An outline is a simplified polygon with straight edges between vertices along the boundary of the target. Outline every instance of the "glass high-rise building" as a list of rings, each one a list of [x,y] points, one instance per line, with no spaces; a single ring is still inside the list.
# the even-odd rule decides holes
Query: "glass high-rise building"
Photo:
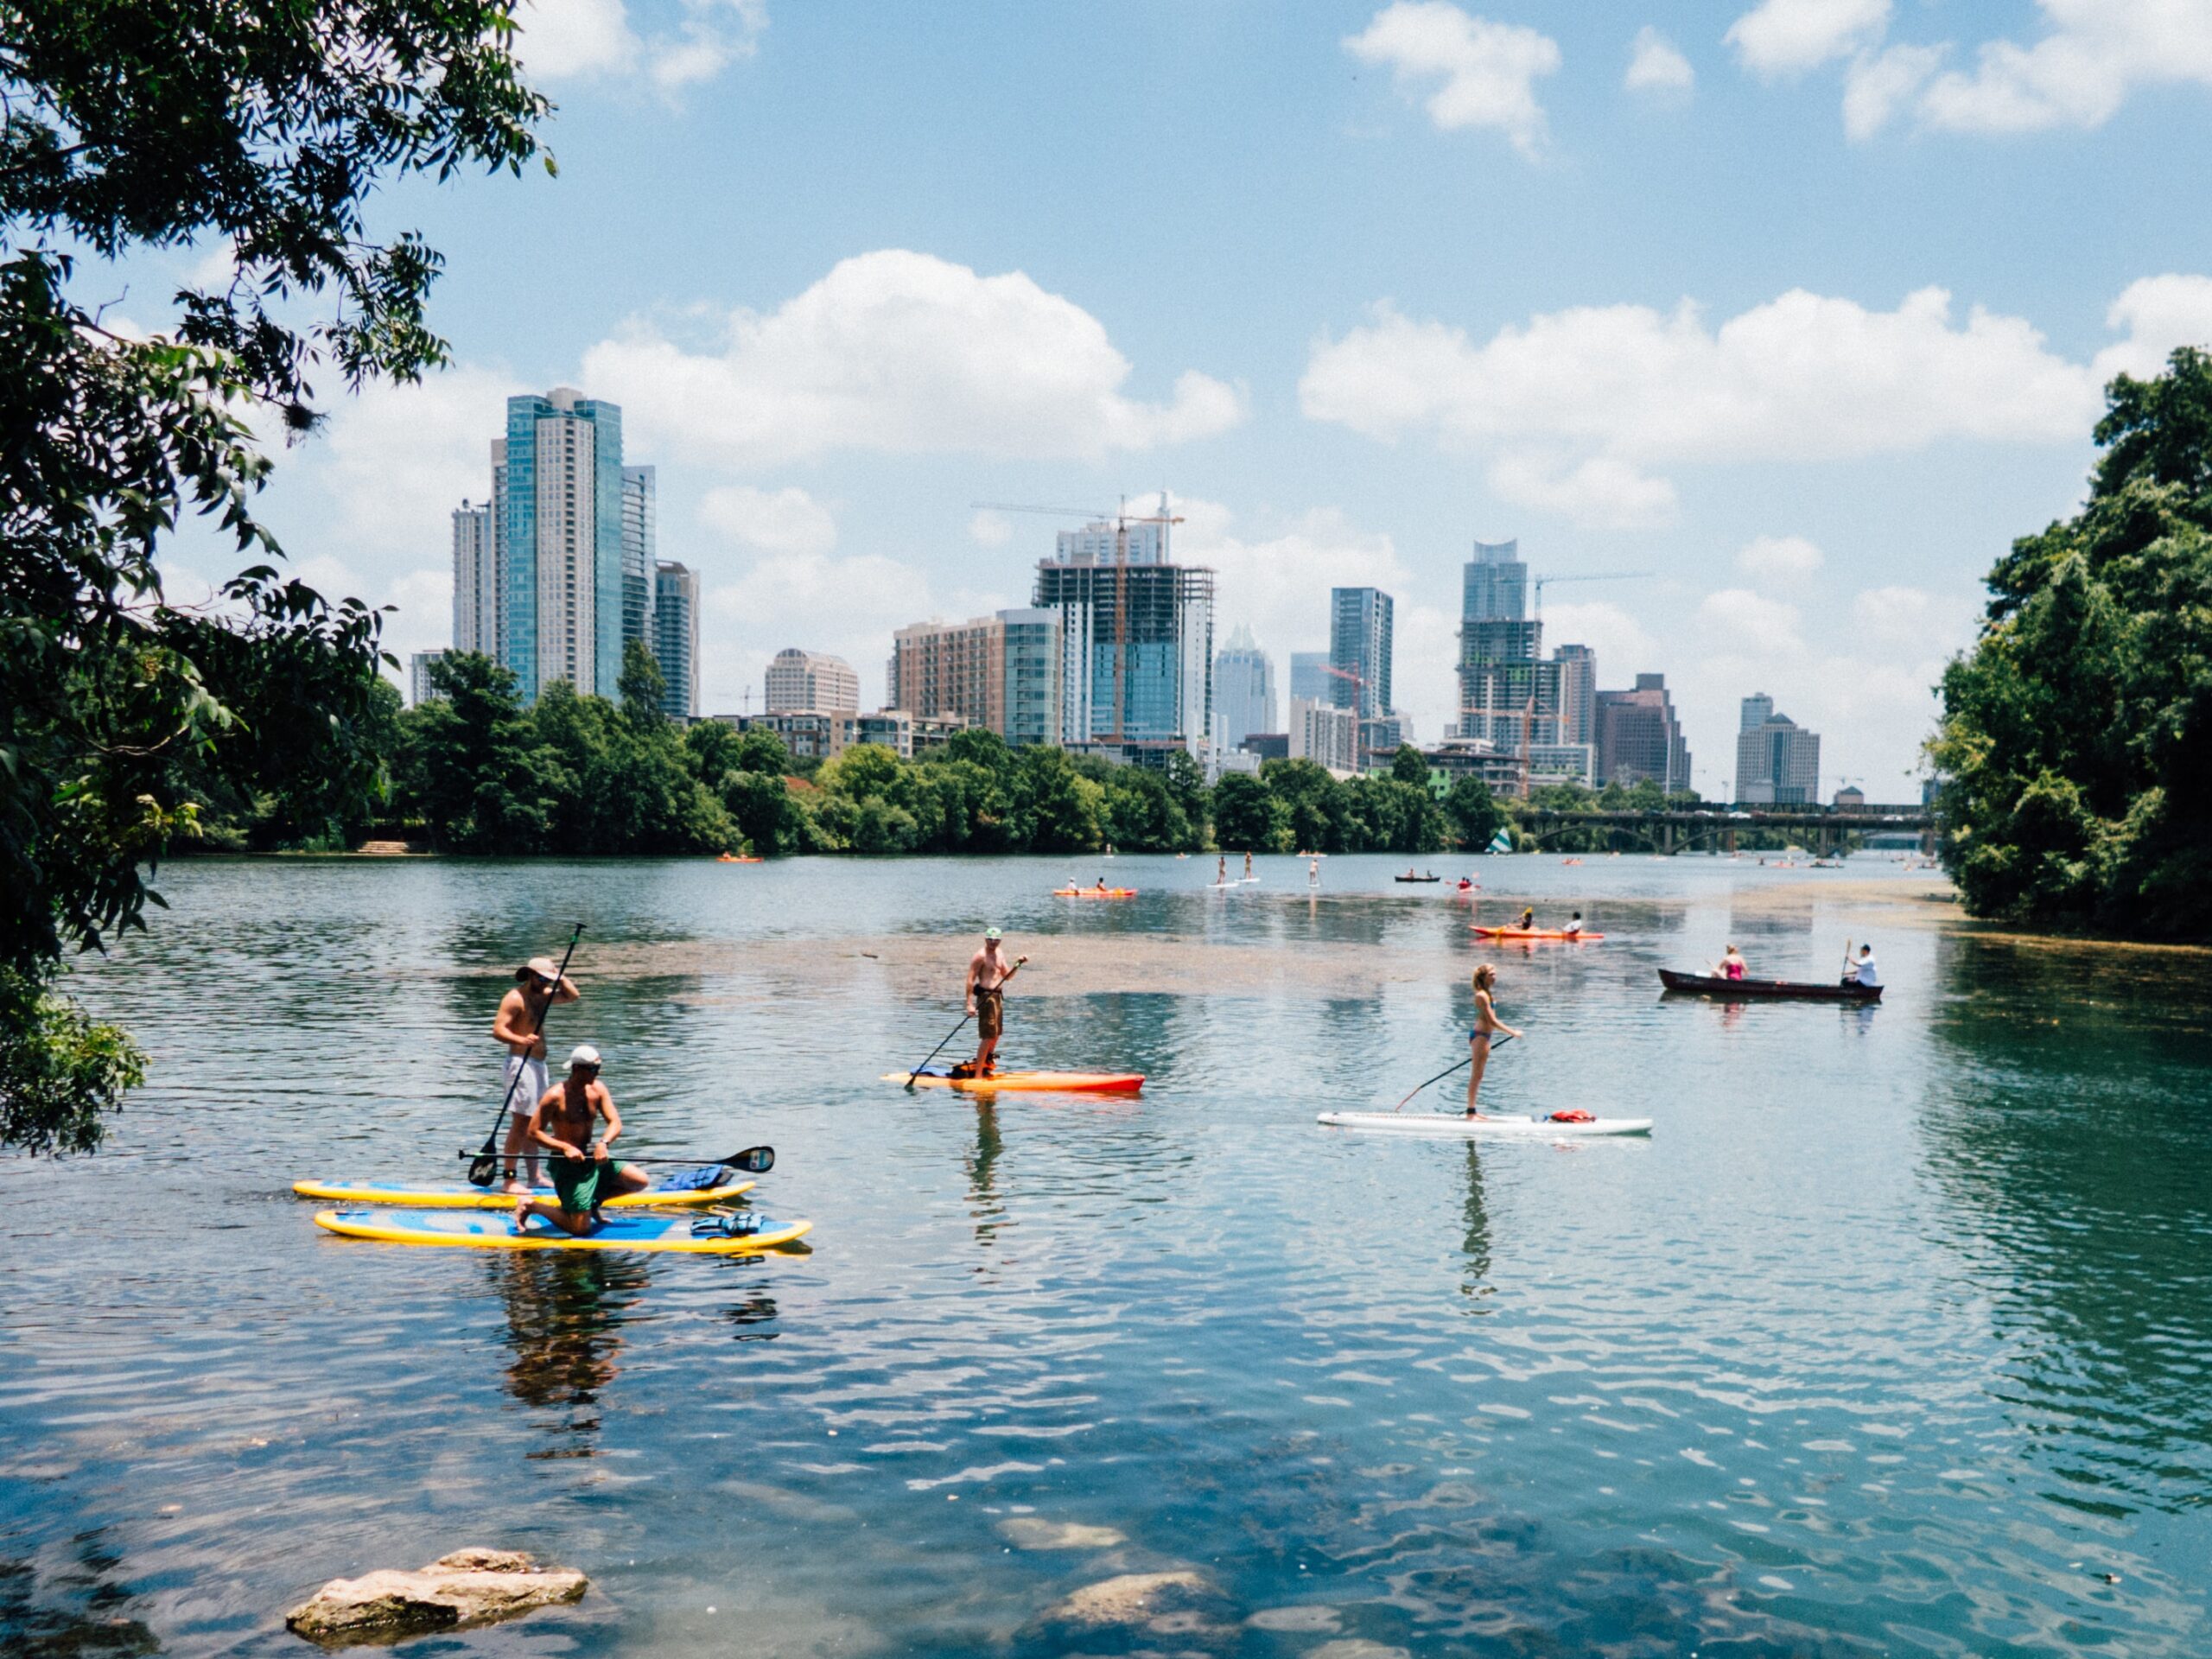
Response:
[[[1162,520],[1099,521],[1058,537],[1058,556],[1038,565],[1033,603],[1059,614],[1062,662],[1060,741],[1065,745],[1114,748],[1126,760],[1179,747],[1195,754],[1207,745],[1211,724],[1214,572],[1171,563],[1167,523]]]
[[[1776,710],[1772,697],[1762,693],[1742,699],[1733,795],[1737,802],[1746,804],[1808,804],[1819,799],[1820,736]]]
[[[1596,683],[1594,651],[1584,644],[1563,644],[1554,648],[1554,658],[1560,664],[1560,740],[1562,743],[1592,745],[1595,742],[1595,709]]]
[[[493,507],[465,501],[452,513],[454,589],[452,646],[456,651],[499,657],[499,576]]]
[[[1332,696],[1333,677],[1329,671],[1331,666],[1330,655],[1327,652],[1294,652],[1289,654],[1289,696],[1333,705]]]
[[[533,698],[556,679],[612,699],[617,696],[625,631],[623,550],[624,477],[620,410],[561,386],[545,394],[509,398],[505,443],[494,452],[502,662],[518,675],[525,697]]]
[[[679,563],[656,561],[650,645],[664,679],[664,712],[673,719],[687,721],[698,717],[700,660],[698,621],[700,588],[699,573]]]
[[[1335,707],[1351,710],[1361,720],[1376,720],[1388,715],[1392,708],[1393,597],[1376,588],[1365,587],[1332,588],[1330,664],[1334,671],[1330,700]]]
[[[1221,722],[1223,747],[1234,749],[1252,734],[1278,731],[1275,678],[1272,661],[1257,644],[1249,627],[1240,626],[1232,632],[1226,645],[1216,656],[1214,664],[1214,697],[1216,715]]]
[[[622,468],[622,636],[625,642],[636,639],[658,653],[653,613],[658,584],[657,516],[657,470],[652,465]],[[671,669],[664,658],[660,664],[666,674]]]

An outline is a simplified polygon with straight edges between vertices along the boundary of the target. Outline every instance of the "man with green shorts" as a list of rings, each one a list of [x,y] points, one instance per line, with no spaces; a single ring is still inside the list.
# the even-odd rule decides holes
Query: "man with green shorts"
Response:
[[[611,1197],[643,1190],[650,1182],[644,1170],[613,1160],[609,1147],[621,1132],[622,1122],[607,1088],[600,1080],[601,1057],[591,1045],[580,1045],[572,1052],[568,1075],[561,1084],[546,1091],[531,1111],[526,1129],[529,1144],[546,1147],[558,1202],[551,1205],[525,1196],[518,1200],[513,1222],[519,1233],[532,1216],[542,1217],[570,1235],[582,1236],[600,1224],[599,1208]],[[594,1137],[593,1126],[602,1119],[606,1127]]]

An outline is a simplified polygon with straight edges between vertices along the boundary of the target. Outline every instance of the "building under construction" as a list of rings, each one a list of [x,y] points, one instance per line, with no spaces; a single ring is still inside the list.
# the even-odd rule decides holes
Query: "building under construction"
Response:
[[[1529,583],[1515,541],[1476,544],[1465,570],[1459,663],[1459,720],[1456,735],[1522,759],[1521,791],[1546,781],[1591,782],[1593,760],[1590,736],[1584,729],[1585,681],[1595,670],[1585,647],[1568,647],[1573,661],[1542,658],[1542,620],[1527,614]]]
[[[1157,518],[1104,519],[1059,535],[1056,557],[1039,563],[1033,603],[1060,616],[1061,744],[1119,760],[1161,764],[1177,748],[1198,756],[1205,749],[1211,725],[1214,571],[1170,562],[1167,518]]]

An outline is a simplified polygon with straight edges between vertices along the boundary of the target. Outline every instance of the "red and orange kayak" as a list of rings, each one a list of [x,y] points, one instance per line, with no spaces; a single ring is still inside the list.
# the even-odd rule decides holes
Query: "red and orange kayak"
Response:
[[[1506,940],[1587,942],[1603,939],[1605,936],[1602,933],[1589,931],[1573,933],[1554,930],[1526,930],[1511,926],[1477,926],[1471,930],[1476,935]]]
[[[944,1087],[967,1092],[1033,1092],[1135,1093],[1140,1091],[1146,1079],[1141,1073],[1058,1071],[1006,1071],[982,1077],[951,1077],[943,1072],[924,1071],[912,1079],[916,1086]],[[907,1073],[885,1073],[882,1080],[903,1084],[908,1081]]]
[[[1137,896],[1137,890],[1131,888],[1065,888],[1053,890],[1054,896],[1099,899],[1127,899]]]

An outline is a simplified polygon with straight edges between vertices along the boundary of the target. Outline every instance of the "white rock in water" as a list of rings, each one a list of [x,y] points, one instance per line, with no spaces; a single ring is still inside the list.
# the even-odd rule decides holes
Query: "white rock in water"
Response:
[[[354,1580],[334,1580],[286,1617],[288,1630],[327,1647],[391,1643],[425,1633],[499,1622],[549,1605],[578,1600],[588,1585],[582,1572],[539,1567],[528,1554],[470,1548],[450,1554],[417,1571],[379,1570]]]
[[[1183,1570],[1121,1575],[1079,1588],[1046,1611],[1046,1618],[1082,1628],[1143,1623],[1162,1612],[1162,1602],[1178,1596],[1205,1595],[1211,1588],[1198,1573]]]
[[[1124,1534],[1110,1528],[1048,1521],[1041,1517],[1024,1516],[1001,1521],[998,1529],[1015,1545],[1027,1550],[1046,1550],[1114,1548],[1125,1541]]]

